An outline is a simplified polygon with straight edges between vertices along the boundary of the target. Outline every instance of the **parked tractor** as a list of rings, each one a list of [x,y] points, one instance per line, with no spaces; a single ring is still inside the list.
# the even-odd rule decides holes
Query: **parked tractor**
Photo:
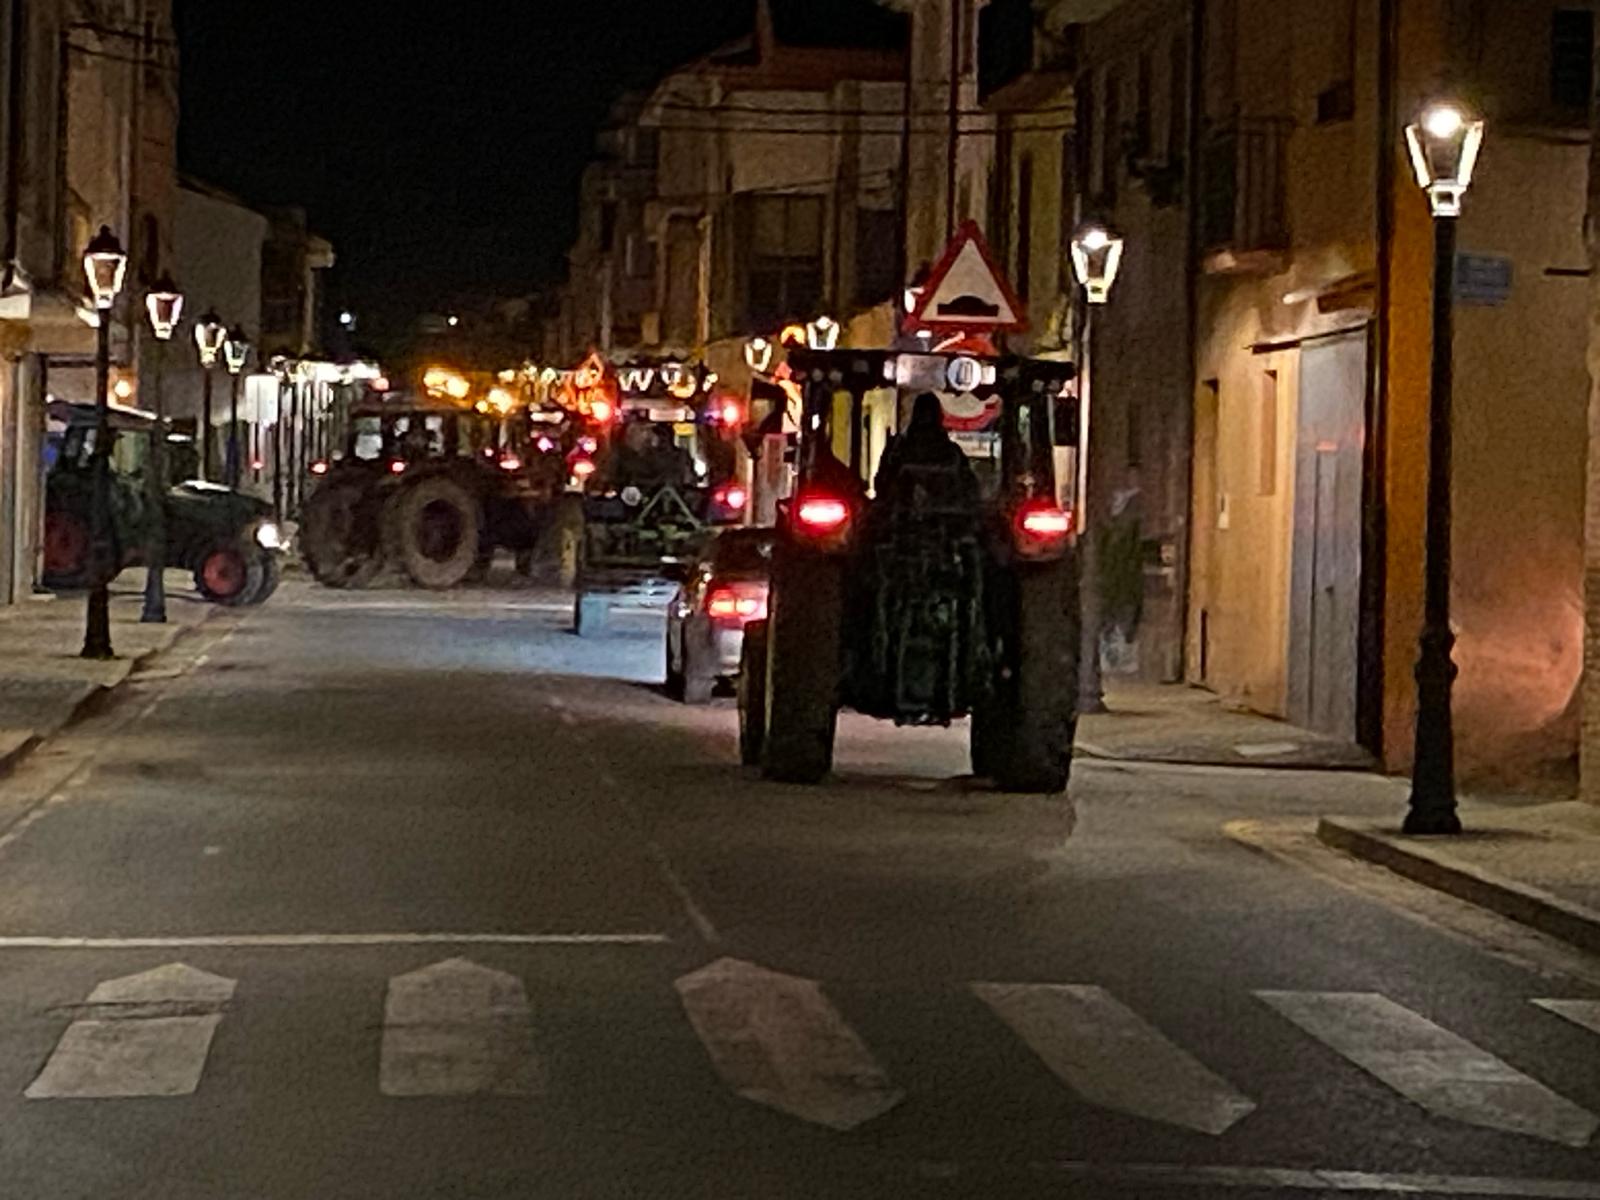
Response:
[[[179,482],[184,458],[193,461],[193,453],[170,455],[162,514],[168,567],[191,570],[197,590],[211,602],[231,606],[262,604],[276,589],[281,577],[282,540],[269,503],[216,484],[191,479]],[[88,585],[92,548],[93,459],[98,414],[94,406],[56,402],[50,405],[50,419],[63,426],[55,442],[55,460],[47,476],[43,584],[54,589],[75,589]],[[116,571],[144,563],[152,517],[145,480],[151,437],[170,435],[150,414],[114,406],[108,419],[111,432],[109,491],[111,559]]]
[[[1078,571],[1071,509],[1057,497],[1056,462],[1075,461],[1077,434],[1076,406],[1061,397],[1074,371],[1070,363],[881,351],[792,351],[789,370],[802,389],[795,479],[790,496],[780,504],[766,620],[745,626],[739,708],[742,758],[772,780],[815,784],[831,769],[837,714],[842,706],[901,725],[942,725],[969,716],[973,771],[1006,791],[1058,793],[1067,785],[1075,724],[1079,646]],[[863,440],[864,398],[888,387],[912,418],[885,449],[869,496]],[[944,407],[935,391],[953,394],[958,408],[992,414],[985,429],[967,439],[984,453],[969,457],[946,432]]]
[[[499,415],[446,404],[385,402],[352,411],[343,451],[332,461],[312,465],[320,479],[304,505],[300,538],[306,563],[315,578],[330,587],[355,588],[369,585],[388,564],[396,567],[415,585],[440,590],[485,577],[497,548],[510,549],[525,574],[544,564],[565,585],[576,573],[582,538],[582,512],[576,495],[567,495],[569,469],[559,436],[530,436],[525,414]]]

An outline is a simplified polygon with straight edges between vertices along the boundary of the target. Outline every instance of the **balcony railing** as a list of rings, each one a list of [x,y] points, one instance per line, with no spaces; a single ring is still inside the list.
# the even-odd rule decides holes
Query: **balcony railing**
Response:
[[[1293,122],[1290,118],[1239,118],[1213,126],[1205,139],[1201,158],[1200,185],[1202,246],[1209,252],[1229,252],[1235,256],[1286,249],[1289,241],[1286,208],[1286,150]]]

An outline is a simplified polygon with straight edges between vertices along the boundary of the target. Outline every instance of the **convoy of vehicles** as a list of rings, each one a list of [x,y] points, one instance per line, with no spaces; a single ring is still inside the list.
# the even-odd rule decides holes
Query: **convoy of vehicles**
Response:
[[[280,582],[283,540],[269,503],[223,486],[192,479],[175,483],[191,454],[171,454],[162,512],[168,566],[192,571],[197,590],[209,601],[230,606],[261,604],[274,592]],[[98,417],[94,406],[55,402],[49,407],[52,421],[62,426],[46,486],[43,581],[51,589],[75,589],[91,582],[93,462]],[[113,406],[108,423],[114,439],[110,454],[109,530],[114,571],[144,562],[152,518],[145,478],[152,436],[169,436],[149,413]]]

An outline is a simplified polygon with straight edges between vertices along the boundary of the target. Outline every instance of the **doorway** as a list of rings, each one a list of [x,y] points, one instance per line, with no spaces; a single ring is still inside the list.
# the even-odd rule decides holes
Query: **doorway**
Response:
[[[1356,737],[1357,680],[1361,560],[1362,451],[1368,339],[1361,331],[1303,347],[1300,354],[1289,624],[1288,717],[1299,725],[1353,741]]]

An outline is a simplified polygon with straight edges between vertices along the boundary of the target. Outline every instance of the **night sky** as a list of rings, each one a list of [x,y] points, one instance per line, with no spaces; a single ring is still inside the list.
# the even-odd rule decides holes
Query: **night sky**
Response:
[[[419,312],[441,310],[458,294],[524,295],[558,276],[574,228],[577,181],[607,107],[624,90],[650,85],[670,68],[750,30],[755,0],[460,0],[444,6],[378,0],[253,0],[249,3],[176,0],[182,59],[180,169],[260,204],[303,204],[315,230],[332,240],[339,262],[329,281],[329,308],[350,307],[362,318],[359,341],[383,347]],[[882,35],[883,13],[866,0],[776,0],[780,18],[849,37]]]

